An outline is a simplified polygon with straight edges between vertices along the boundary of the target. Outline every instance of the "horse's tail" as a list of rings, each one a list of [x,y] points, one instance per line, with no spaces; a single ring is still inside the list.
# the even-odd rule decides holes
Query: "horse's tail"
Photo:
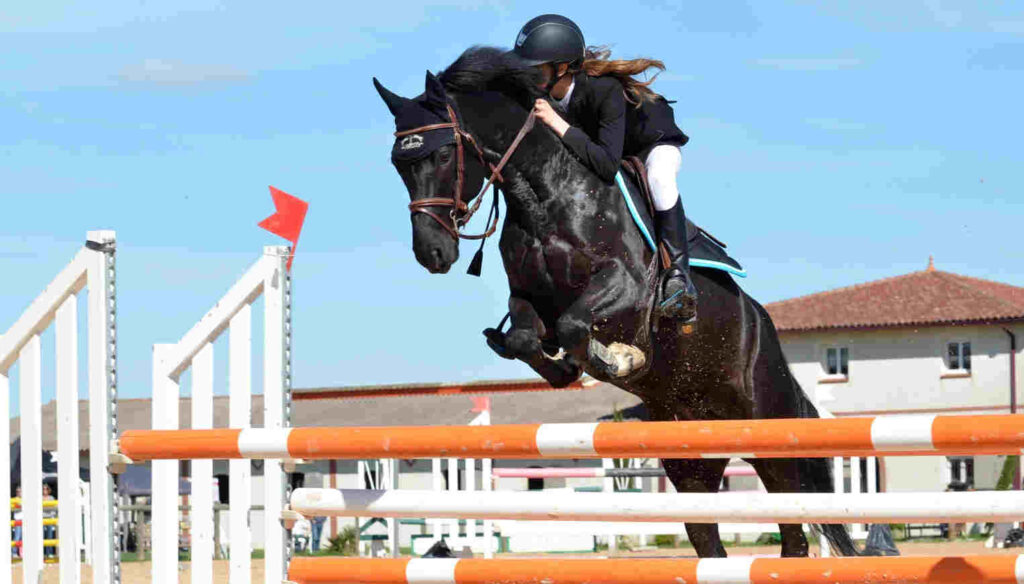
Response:
[[[806,491],[813,492],[829,493],[834,492],[831,464],[831,459],[819,458],[800,459],[800,476],[811,483]],[[837,556],[858,556],[863,555],[843,524],[811,524],[810,528],[820,538],[827,540],[829,547]]]

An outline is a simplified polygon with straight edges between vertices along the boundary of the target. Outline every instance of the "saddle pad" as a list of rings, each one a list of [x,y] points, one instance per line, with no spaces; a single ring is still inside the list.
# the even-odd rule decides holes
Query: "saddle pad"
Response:
[[[696,268],[717,269],[739,277],[746,277],[747,273],[737,261],[729,256],[718,242],[687,218],[686,223],[690,267]],[[624,176],[621,170],[616,175],[616,182],[633,219],[642,236],[652,251],[656,250],[657,245],[654,236],[654,224],[648,204],[631,176]]]

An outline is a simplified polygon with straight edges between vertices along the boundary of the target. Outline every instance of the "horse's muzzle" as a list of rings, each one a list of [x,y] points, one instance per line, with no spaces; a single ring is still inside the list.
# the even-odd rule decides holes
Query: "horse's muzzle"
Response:
[[[432,274],[447,273],[458,258],[458,246],[444,235],[439,232],[438,237],[424,238],[418,241],[414,240],[414,250],[417,261]]]

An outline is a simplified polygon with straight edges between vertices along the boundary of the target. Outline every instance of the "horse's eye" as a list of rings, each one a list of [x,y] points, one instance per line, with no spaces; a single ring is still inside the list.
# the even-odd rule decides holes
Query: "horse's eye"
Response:
[[[442,164],[446,164],[451,161],[452,157],[452,150],[446,146],[439,151],[439,160]]]

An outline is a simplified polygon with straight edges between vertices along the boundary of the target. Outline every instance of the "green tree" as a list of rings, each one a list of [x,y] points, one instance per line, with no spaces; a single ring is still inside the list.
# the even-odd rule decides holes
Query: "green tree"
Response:
[[[1010,490],[1012,486],[1013,480],[1020,463],[1020,458],[1017,454],[1012,456],[1007,456],[1004,462],[1001,473],[996,485],[996,490]]]

